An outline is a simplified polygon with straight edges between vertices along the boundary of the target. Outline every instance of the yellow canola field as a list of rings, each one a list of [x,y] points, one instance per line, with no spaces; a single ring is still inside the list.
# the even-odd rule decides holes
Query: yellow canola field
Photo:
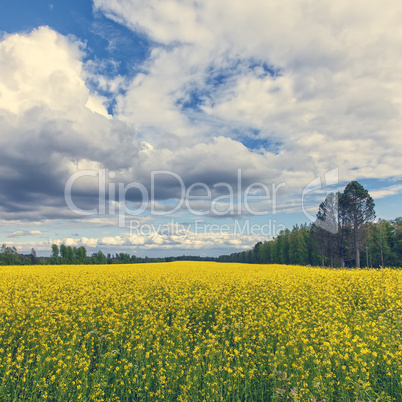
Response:
[[[327,401],[402,401],[402,272],[398,270],[333,270],[298,266],[258,265],[200,262],[176,262],[153,264],[85,266],[0,267],[0,401],[103,401]]]

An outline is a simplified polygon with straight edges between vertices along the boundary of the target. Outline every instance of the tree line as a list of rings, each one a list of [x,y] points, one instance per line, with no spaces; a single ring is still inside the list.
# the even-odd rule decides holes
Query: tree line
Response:
[[[158,258],[144,257],[139,257],[125,253],[105,254],[100,250],[96,253],[94,253],[90,256],[88,256],[85,247],[73,247],[62,244],[59,246],[53,243],[52,248],[52,255],[47,264],[55,265],[56,264],[102,264],[123,264],[144,263],[167,262],[183,260],[202,260],[213,261],[214,259],[209,257],[189,256],[167,257]]]
[[[51,246],[52,250],[52,254],[47,263],[51,265],[68,265],[72,264],[76,265],[83,264],[121,264],[136,263],[159,262],[165,261],[165,259],[158,258],[140,257],[126,253],[104,254],[101,250],[88,256],[86,248],[84,246],[76,247],[67,246],[62,243],[59,247],[56,243]]]
[[[76,247],[68,246],[64,244],[58,245],[54,243],[51,247],[51,257],[37,257],[33,247],[30,254],[19,254],[14,246],[8,246],[4,243],[0,249],[0,265],[58,265],[103,264],[122,264],[145,263],[168,262],[184,260],[203,261],[216,261],[211,257],[189,256],[164,257],[160,258],[140,257],[126,253],[104,254],[101,250],[88,256],[85,246]]]
[[[45,259],[42,257],[37,257],[35,249],[33,247],[30,254],[19,254],[14,246],[8,246],[5,244],[3,244],[0,249],[0,265],[34,265],[41,264],[45,263]]]
[[[267,263],[339,267],[369,267],[402,266],[402,217],[391,220],[381,220],[374,222],[376,216],[374,208],[375,204],[368,191],[358,181],[352,181],[345,188],[343,192],[329,194],[319,206],[315,222],[309,225],[295,225],[292,230],[286,229],[271,241],[259,242],[251,250],[220,256],[217,260],[222,262]]]

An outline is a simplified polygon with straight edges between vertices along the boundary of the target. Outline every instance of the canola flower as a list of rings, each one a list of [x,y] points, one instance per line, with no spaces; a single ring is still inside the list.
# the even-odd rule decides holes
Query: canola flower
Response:
[[[293,266],[231,264],[204,262],[176,262],[170,263],[104,266],[68,266],[0,267],[0,401],[327,401],[399,401],[402,397],[402,272],[398,270],[338,270]]]

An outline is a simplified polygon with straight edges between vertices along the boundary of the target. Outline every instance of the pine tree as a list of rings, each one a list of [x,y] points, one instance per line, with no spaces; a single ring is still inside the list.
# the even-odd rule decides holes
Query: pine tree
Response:
[[[362,241],[365,233],[364,229],[364,225],[374,220],[375,219],[374,202],[368,191],[360,184],[356,181],[351,181],[346,187],[343,194],[342,200],[344,217],[345,221],[351,225],[353,229],[353,241],[355,256],[355,260],[356,266],[360,268],[360,250]]]

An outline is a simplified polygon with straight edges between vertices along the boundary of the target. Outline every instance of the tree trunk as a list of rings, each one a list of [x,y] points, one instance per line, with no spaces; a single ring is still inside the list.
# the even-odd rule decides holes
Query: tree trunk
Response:
[[[344,238],[343,228],[339,223],[338,225],[337,242],[337,246],[339,258],[339,260],[341,268],[344,268],[345,266],[343,248],[343,242],[344,244],[343,236]]]
[[[369,259],[368,250],[368,246],[366,246],[366,265],[367,263],[366,267],[369,268]]]
[[[359,239],[358,226],[357,219],[355,219],[354,222],[354,239],[355,247],[356,263],[356,267],[359,268],[360,268],[360,256],[359,243]]]

